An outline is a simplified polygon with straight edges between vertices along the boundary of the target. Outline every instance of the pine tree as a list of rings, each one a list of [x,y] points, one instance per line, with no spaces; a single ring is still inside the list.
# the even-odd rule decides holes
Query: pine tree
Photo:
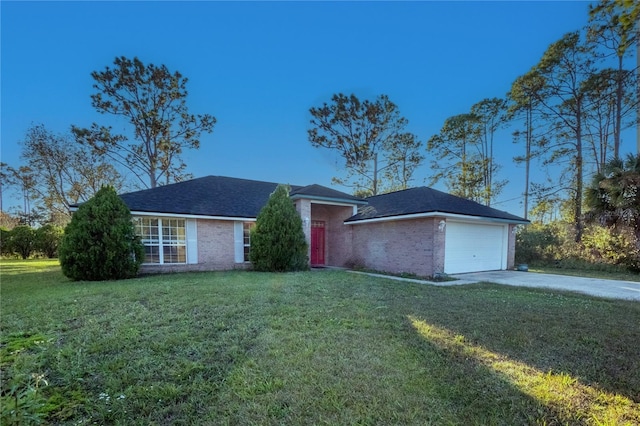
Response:
[[[255,270],[261,271],[284,272],[304,270],[308,269],[307,245],[302,227],[302,221],[289,197],[289,187],[284,185],[279,185],[271,195],[267,203],[260,212],[257,218],[256,225],[251,234],[251,242],[250,259]]]

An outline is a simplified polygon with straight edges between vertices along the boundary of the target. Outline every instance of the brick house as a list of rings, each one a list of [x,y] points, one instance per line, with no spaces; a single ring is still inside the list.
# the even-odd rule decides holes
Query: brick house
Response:
[[[290,197],[302,219],[304,232],[309,244],[309,258],[311,266],[360,266],[380,271],[413,273],[420,276],[431,276],[437,273],[454,273],[513,268],[514,261],[515,226],[529,222],[522,218],[426,187],[415,188],[363,199],[320,185],[299,186],[291,185]],[[250,231],[259,212],[278,185],[274,183],[217,176],[210,176],[183,182],[120,195],[130,209],[138,232],[145,245],[146,257],[143,267],[144,272],[233,269],[249,267]]]

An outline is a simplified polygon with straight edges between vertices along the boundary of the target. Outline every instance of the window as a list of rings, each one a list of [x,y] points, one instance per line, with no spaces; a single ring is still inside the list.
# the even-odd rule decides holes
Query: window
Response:
[[[134,220],[137,235],[139,235],[145,247],[145,258],[144,263],[161,264],[182,263],[186,263],[186,228],[184,219],[136,217]]]
[[[244,259],[245,263],[250,261],[249,255],[250,251],[250,237],[251,229],[253,229],[255,225],[255,222],[243,222],[243,237]]]

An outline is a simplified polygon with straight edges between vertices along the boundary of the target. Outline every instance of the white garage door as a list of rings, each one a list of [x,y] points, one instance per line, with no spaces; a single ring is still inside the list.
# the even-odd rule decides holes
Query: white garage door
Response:
[[[445,273],[449,274],[506,269],[508,237],[508,225],[490,225],[447,221],[445,243]]]

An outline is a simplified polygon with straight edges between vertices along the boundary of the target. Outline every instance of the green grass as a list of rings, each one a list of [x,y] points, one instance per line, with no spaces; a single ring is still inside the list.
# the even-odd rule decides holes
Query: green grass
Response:
[[[630,272],[621,268],[615,269],[614,268],[601,270],[594,269],[574,268],[557,267],[549,266],[534,265],[529,268],[529,272],[534,272],[543,273],[563,275],[593,278],[617,280],[640,282],[640,274],[638,273]]]
[[[413,284],[336,271],[277,274],[241,272],[195,273],[143,277],[133,280],[88,283],[67,281],[56,267],[46,262],[1,262],[0,364],[2,371],[2,425],[38,422],[60,424],[378,424],[491,425],[538,424],[640,424],[640,303],[600,299],[576,294],[484,284],[444,287]]]

